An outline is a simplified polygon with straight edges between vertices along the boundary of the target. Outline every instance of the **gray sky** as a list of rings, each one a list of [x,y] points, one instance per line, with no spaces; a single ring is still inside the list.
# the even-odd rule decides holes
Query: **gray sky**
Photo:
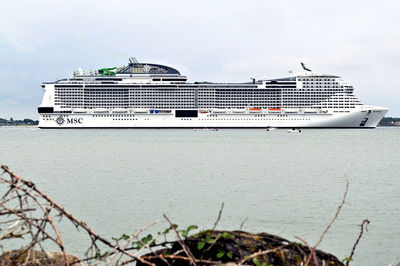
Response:
[[[139,61],[166,64],[176,68],[191,81],[230,81],[237,82],[248,81],[252,77],[262,77],[273,78],[286,76],[289,70],[299,71],[301,60],[316,72],[341,76],[355,87],[357,96],[366,104],[389,107],[390,111],[387,116],[400,116],[400,91],[398,79],[400,67],[400,0],[376,1],[360,1],[338,0],[334,1],[308,0],[299,1],[213,0],[193,1],[189,0],[157,1],[153,0],[105,1],[101,0],[91,1],[74,0],[62,1],[28,1],[2,0],[0,12],[0,117],[29,118],[38,118],[36,110],[42,99],[41,82],[70,77],[73,71],[79,67],[89,70],[104,67],[126,65],[128,56],[135,56]]]

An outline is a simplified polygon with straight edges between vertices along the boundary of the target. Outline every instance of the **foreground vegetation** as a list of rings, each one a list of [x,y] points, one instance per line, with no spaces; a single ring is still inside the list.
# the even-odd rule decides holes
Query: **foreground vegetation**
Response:
[[[21,249],[4,251],[0,258],[0,265],[76,265],[91,264],[123,265],[134,262],[138,265],[220,265],[227,262],[233,265],[254,265],[259,266],[282,265],[348,265],[351,261],[357,246],[369,221],[365,219],[360,226],[361,230],[358,238],[353,246],[350,255],[341,262],[334,256],[317,249],[325,235],[336,220],[345,202],[349,185],[347,182],[343,198],[335,214],[326,228],[321,234],[316,244],[312,245],[298,235],[294,237],[301,242],[292,242],[283,238],[265,233],[255,234],[239,231],[216,230],[224,208],[222,204],[213,228],[209,230],[198,231],[198,227],[194,225],[181,229],[178,225],[174,224],[168,216],[163,215],[168,225],[166,229],[155,234],[148,233],[150,228],[159,222],[154,222],[131,234],[123,234],[110,240],[97,233],[84,222],[80,220],[43,192],[32,182],[21,178],[6,166],[1,166],[3,172],[0,176],[1,191],[6,191],[0,200],[0,246],[3,251],[5,243],[12,240],[22,240],[24,245]],[[62,220],[73,224],[80,233],[87,235],[90,244],[82,257],[74,256],[68,253],[58,226]],[[44,247],[54,246],[59,252],[50,252]]]

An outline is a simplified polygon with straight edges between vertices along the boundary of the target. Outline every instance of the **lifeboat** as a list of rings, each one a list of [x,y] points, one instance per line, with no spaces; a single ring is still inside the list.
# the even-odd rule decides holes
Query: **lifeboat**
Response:
[[[282,111],[281,108],[269,108],[268,111],[270,113],[280,113]]]
[[[74,110],[73,108],[73,113],[87,113],[87,109],[79,108],[75,108]]]
[[[249,112],[252,113],[258,113],[262,112],[262,108],[249,108]]]
[[[291,109],[287,108],[283,110],[285,111],[283,112],[288,113],[298,113],[298,109]]]
[[[200,110],[199,112],[203,114],[209,113],[207,112],[209,111],[204,110]]]
[[[94,111],[94,113],[109,113],[109,110],[106,108],[95,108]]]
[[[171,110],[158,110],[160,114],[171,114]]]
[[[313,114],[318,112],[318,110],[316,109],[304,109],[303,112],[309,114]]]
[[[134,108],[134,113],[148,113],[148,109],[146,108],[136,108],[135,110]]]
[[[228,110],[224,109],[215,108],[215,110],[214,108],[212,112],[215,113],[226,113],[227,111]]]
[[[111,111],[114,113],[126,113],[129,111],[127,109],[123,108],[115,108]]]
[[[246,109],[244,108],[234,108],[236,109],[232,109],[232,113],[245,113],[246,111]]]

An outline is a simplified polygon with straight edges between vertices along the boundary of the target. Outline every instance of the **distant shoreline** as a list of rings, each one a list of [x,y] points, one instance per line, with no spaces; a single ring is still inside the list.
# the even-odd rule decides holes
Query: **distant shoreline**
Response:
[[[377,126],[381,127],[384,126],[393,127],[400,126],[400,118],[390,117],[384,117],[378,124]]]
[[[28,119],[18,120],[13,120],[11,117],[9,120],[1,118],[0,119],[0,126],[34,126],[39,124],[39,121],[37,120]]]

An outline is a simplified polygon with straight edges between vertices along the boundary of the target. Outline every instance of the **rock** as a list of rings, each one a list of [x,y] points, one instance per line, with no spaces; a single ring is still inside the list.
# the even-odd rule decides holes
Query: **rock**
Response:
[[[281,237],[265,233],[253,234],[241,231],[213,231],[209,230],[196,234],[185,239],[184,242],[198,262],[199,265],[203,265],[202,261],[213,261],[225,265],[236,265],[240,263],[248,265],[303,265],[310,253],[309,249],[301,244],[289,241]],[[156,255],[161,255],[172,265],[191,265],[186,255],[183,251],[179,252],[182,248],[178,242],[173,242],[172,247],[156,251]],[[335,256],[316,249],[316,255],[319,265],[344,266]],[[165,261],[151,253],[142,256],[144,259],[157,265],[168,265]],[[248,257],[260,252],[257,256],[249,258]],[[137,266],[144,265],[138,261]],[[313,259],[309,265],[314,265]]]
[[[56,266],[64,266],[65,262],[64,257],[62,252],[46,252],[47,256],[41,251],[30,251],[34,253],[31,254],[31,258],[26,265],[31,266],[49,265]],[[27,256],[27,251],[22,249],[14,250],[3,253],[0,257],[0,266],[17,265],[22,265],[25,263]],[[79,261],[79,258],[73,255],[67,254],[68,260],[71,266],[72,262]],[[75,266],[83,266],[83,264],[79,262],[72,264]]]

